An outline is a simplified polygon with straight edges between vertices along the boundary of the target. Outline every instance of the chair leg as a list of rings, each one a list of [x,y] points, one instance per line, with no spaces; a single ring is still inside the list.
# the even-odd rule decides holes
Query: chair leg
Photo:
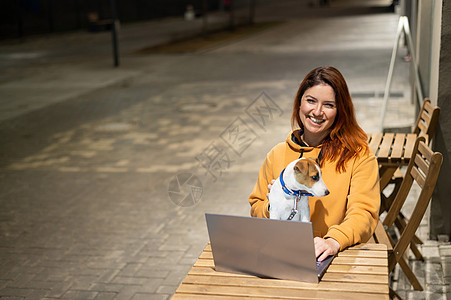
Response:
[[[389,291],[389,295],[390,299],[397,299],[402,300],[402,299],[396,291],[394,291],[390,286]]]
[[[419,260],[424,261],[424,258],[421,253],[417,246],[417,244],[423,244],[423,240],[419,239],[415,234],[410,245],[410,247],[416,259]],[[406,226],[406,222],[404,217],[401,212],[395,220],[395,225],[401,234]]]
[[[407,218],[404,216],[402,212],[400,212],[398,218],[400,223],[402,224],[403,228],[405,228],[407,224],[406,223]],[[425,243],[415,234],[412,239],[412,240],[415,244],[419,244],[421,245]]]
[[[423,258],[422,254],[415,243],[414,242],[413,240],[412,243],[411,242],[410,247],[414,255],[417,260],[424,261],[424,256]]]
[[[386,211],[388,211],[390,207],[389,199],[382,193],[381,194],[381,203],[379,213],[379,215]]]
[[[414,289],[415,290],[419,291],[423,291],[423,289],[417,278],[411,269],[404,257],[401,257],[399,261],[398,262],[401,267],[401,268],[411,284]]]
[[[392,178],[392,177],[395,172],[397,168],[395,167],[381,167],[379,168],[380,182],[380,188],[382,192],[390,182]]]
[[[386,196],[383,192],[385,188],[381,188],[381,206],[380,213],[385,212],[383,211],[388,211],[396,196],[400,188],[402,181],[403,177],[397,177],[392,179],[392,180],[388,183],[393,185],[393,189],[390,195]]]

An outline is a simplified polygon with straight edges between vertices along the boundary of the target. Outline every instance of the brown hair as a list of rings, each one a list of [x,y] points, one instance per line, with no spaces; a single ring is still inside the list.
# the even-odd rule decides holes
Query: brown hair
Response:
[[[367,136],[358,124],[355,116],[353,103],[345,80],[341,73],[334,67],[328,66],[326,67],[318,67],[309,72],[301,83],[294,101],[291,123],[293,128],[299,126],[302,130],[304,129],[299,115],[300,111],[301,100],[306,90],[316,85],[325,84],[331,86],[334,91],[337,110],[337,114],[329,135],[323,142],[321,163],[328,160],[333,161],[337,160],[336,168],[337,172],[345,171],[345,165],[351,158],[355,156],[361,151],[368,151]],[[295,130],[295,134],[300,141],[299,132]]]

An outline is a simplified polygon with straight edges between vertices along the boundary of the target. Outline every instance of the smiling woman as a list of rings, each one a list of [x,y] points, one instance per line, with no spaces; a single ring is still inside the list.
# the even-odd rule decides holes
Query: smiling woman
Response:
[[[255,217],[269,217],[267,194],[272,182],[290,162],[301,157],[317,159],[321,167],[322,178],[330,193],[323,197],[309,197],[310,219],[313,224],[315,240],[315,251],[320,260],[328,255],[333,255],[351,245],[367,241],[371,236],[377,224],[380,203],[378,169],[377,159],[367,146],[365,132],[361,129],[356,120],[353,103],[345,79],[335,67],[320,67],[309,72],[300,85],[294,101],[291,122],[294,129],[288,136],[285,142],[279,143],[268,153],[260,171],[257,182],[249,198],[251,206],[251,215]]]

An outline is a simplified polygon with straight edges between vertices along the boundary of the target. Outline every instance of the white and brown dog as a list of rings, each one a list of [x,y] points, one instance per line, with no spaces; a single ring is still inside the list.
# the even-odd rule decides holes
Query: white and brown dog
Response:
[[[322,178],[320,168],[318,164],[315,160],[308,158],[300,158],[292,162],[284,169],[279,177],[271,187],[269,195],[269,211],[271,219],[288,220],[292,220],[306,222],[310,222],[309,196],[322,197],[328,195],[329,191]]]

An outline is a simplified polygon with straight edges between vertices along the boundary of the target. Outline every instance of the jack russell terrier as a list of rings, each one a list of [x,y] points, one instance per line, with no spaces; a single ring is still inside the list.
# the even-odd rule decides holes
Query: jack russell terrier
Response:
[[[320,168],[318,164],[315,160],[308,158],[301,158],[291,162],[281,173],[279,177],[271,187],[269,195],[269,213],[271,219],[290,220],[305,222],[310,222],[309,196],[322,197],[328,195],[329,191],[322,178]]]

